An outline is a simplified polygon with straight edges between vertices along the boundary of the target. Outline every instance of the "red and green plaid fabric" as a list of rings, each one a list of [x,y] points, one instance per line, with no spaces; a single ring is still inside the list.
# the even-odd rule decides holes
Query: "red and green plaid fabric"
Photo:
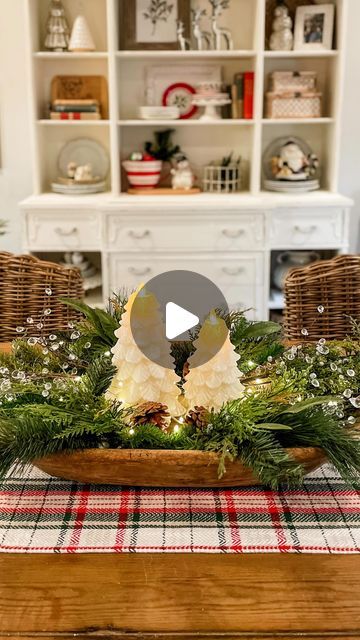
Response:
[[[324,466],[307,478],[303,488],[294,490],[273,491],[260,487],[237,488],[222,490],[123,488],[112,486],[83,485],[51,478],[33,468],[21,475],[17,474],[0,483],[0,552],[37,553],[133,552],[238,553],[358,553],[360,549],[360,492],[349,489],[331,466]]]

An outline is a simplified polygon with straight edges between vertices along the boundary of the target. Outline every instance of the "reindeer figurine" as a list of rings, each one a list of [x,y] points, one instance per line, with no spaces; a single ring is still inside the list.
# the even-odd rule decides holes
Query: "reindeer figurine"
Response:
[[[210,50],[211,46],[211,34],[207,31],[202,31],[200,25],[201,19],[206,16],[206,9],[197,8],[196,10],[192,10],[192,18],[193,34],[196,41],[198,50],[204,50],[203,44],[205,43],[205,48]]]
[[[185,30],[185,26],[183,21],[179,20],[177,22],[177,35],[179,44],[182,51],[190,50],[190,41],[184,36]]]
[[[219,27],[217,20],[222,15],[222,10],[228,7],[228,0],[210,0],[213,7],[212,22],[212,29],[215,39],[215,50],[222,50],[222,40],[225,39],[226,49],[230,50],[234,48],[232,36],[230,29]]]

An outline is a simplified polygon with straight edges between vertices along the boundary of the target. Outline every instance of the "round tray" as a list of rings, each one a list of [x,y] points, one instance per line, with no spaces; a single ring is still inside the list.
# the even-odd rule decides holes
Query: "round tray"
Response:
[[[218,471],[219,455],[212,453],[197,451],[96,449],[54,454],[34,461],[35,466],[49,475],[83,483],[108,484],[131,486],[170,487],[192,487],[196,488],[211,487],[250,486],[261,484],[248,468],[244,467],[240,461],[227,462],[227,473],[218,480]],[[313,448],[287,449],[295,460],[304,465],[308,473],[327,461],[321,449]]]

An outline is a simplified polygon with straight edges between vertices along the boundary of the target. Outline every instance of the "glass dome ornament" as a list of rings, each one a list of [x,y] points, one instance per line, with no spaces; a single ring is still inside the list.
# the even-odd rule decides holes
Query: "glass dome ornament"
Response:
[[[302,139],[297,137],[288,136],[275,139],[266,149],[263,156],[263,163],[264,185],[267,190],[279,192],[283,192],[302,193],[319,189],[320,188],[319,175],[319,159],[308,144]]]
[[[46,36],[44,44],[46,49],[55,52],[62,52],[68,50],[70,35],[70,29],[66,17],[64,8],[61,0],[51,0],[48,20],[46,26]]]

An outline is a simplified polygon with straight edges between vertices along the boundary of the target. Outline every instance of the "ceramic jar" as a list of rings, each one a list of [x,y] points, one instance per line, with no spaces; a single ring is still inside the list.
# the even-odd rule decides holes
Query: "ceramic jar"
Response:
[[[277,289],[282,290],[284,287],[285,280],[290,270],[296,267],[304,267],[313,262],[320,260],[320,255],[313,251],[288,251],[280,254],[277,258],[277,263],[273,273],[273,282]]]

